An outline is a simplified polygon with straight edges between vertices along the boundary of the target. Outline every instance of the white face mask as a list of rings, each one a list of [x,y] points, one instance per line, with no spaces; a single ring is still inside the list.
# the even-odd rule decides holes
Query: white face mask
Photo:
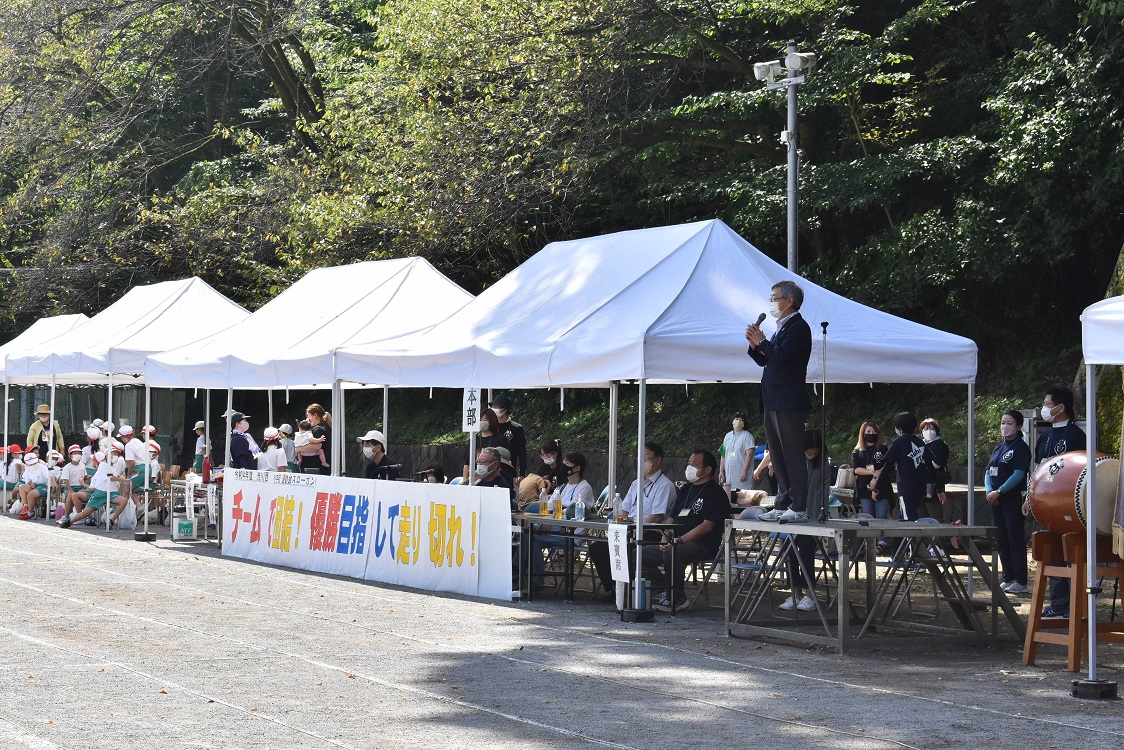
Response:
[[[1040,413],[1043,420],[1048,421],[1052,421],[1053,417],[1053,409],[1057,407],[1048,407],[1044,405],[1041,408]]]
[[[363,454],[366,459],[373,459],[375,451],[374,447],[368,446],[364,446],[362,449]]]
[[[490,466],[478,464],[475,471],[477,476],[481,479],[485,479],[490,472]]]
[[[1017,428],[1012,424],[1005,423],[1001,425],[1001,433],[1004,438],[1008,439],[1014,436],[1017,432]]]
[[[769,304],[769,313],[773,318],[778,319],[782,316],[782,312],[780,306],[780,302],[771,300]]]
[[[70,455],[70,460],[72,464],[76,464],[80,463],[81,458],[80,455],[74,454]]]
[[[685,477],[687,481],[693,483],[699,480],[699,473],[697,468],[693,466],[688,465],[685,470]]]
[[[493,410],[496,414],[498,418],[502,420],[507,414],[507,410],[498,408],[494,408]]]
[[[550,456],[542,458],[543,463],[548,466],[554,466],[556,462],[555,457]]]
[[[744,421],[737,419],[738,420],[733,420],[732,425],[734,432],[740,432],[744,430]]]
[[[926,442],[932,442],[937,438],[937,434],[935,430],[931,429],[927,429],[923,431],[923,437]]]
[[[490,422],[486,420],[480,422],[480,432],[491,432],[491,427]]]

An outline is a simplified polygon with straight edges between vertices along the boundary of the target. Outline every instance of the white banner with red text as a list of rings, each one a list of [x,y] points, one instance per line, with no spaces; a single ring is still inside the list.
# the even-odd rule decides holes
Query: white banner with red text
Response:
[[[232,469],[225,474],[223,496],[223,554],[257,562],[431,590],[510,600],[512,596],[511,518],[508,491],[500,489]]]

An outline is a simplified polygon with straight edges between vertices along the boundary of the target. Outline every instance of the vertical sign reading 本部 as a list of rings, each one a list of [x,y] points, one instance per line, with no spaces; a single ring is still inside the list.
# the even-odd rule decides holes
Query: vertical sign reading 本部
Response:
[[[506,490],[240,470],[231,470],[226,473],[224,492],[223,554],[269,564],[435,590],[510,599],[510,521]]]

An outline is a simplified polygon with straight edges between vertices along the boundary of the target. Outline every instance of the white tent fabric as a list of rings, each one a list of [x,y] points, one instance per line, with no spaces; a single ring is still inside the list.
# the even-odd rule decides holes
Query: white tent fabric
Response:
[[[53,380],[58,384],[105,384],[112,374],[114,384],[143,384],[145,359],[151,355],[210,335],[233,325],[247,317],[249,313],[197,277],[135,287],[94,317],[62,334],[7,354],[5,376],[11,383],[44,383]]]
[[[54,316],[37,320],[16,337],[0,347],[0,379],[4,376],[5,371],[4,367],[7,354],[11,352],[17,352],[33,346],[38,342],[50,340],[89,320],[85,314],[71,314]]]
[[[748,243],[720,220],[625,232],[574,241],[552,243],[450,317],[426,331],[381,344],[343,347],[336,352],[338,377],[350,380],[408,386],[464,387],[467,383],[491,387],[595,386],[615,380],[759,382],[762,371],[746,356],[745,326],[767,307],[772,284],[794,276]],[[972,341],[877,311],[800,279],[805,295],[802,313],[813,329],[814,347],[808,374],[809,383],[821,380],[823,333],[819,322],[828,321],[828,382],[974,383],[976,372],[976,346]],[[763,325],[771,335],[772,321]]]
[[[1083,353],[1086,364],[1124,364],[1124,296],[1118,296],[1098,302],[1086,308],[1081,315]]]
[[[364,262],[312,271],[242,322],[203,341],[150,357],[146,377],[150,385],[163,387],[246,388],[310,387],[333,383],[332,350],[345,344],[371,342],[415,332],[453,315],[472,299],[472,295],[448,279],[423,258],[412,258]]]

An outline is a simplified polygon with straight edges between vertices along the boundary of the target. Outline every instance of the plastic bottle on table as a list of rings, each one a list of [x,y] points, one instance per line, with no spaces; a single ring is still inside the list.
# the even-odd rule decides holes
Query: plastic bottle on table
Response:
[[[209,456],[205,456],[202,465],[202,482],[205,484],[210,483],[211,477],[212,464]]]
[[[540,491],[538,498],[538,512],[541,514],[546,514],[549,501],[549,497],[546,490],[545,485]]]
[[[554,518],[558,519],[562,519],[564,515],[564,511],[562,498],[560,490],[556,490],[553,500],[553,507],[552,509]]]
[[[621,495],[615,492],[612,503],[612,519],[614,522],[620,520],[622,503]]]
[[[586,516],[586,505],[584,501],[579,498],[575,505],[574,516],[576,520],[585,520]]]

